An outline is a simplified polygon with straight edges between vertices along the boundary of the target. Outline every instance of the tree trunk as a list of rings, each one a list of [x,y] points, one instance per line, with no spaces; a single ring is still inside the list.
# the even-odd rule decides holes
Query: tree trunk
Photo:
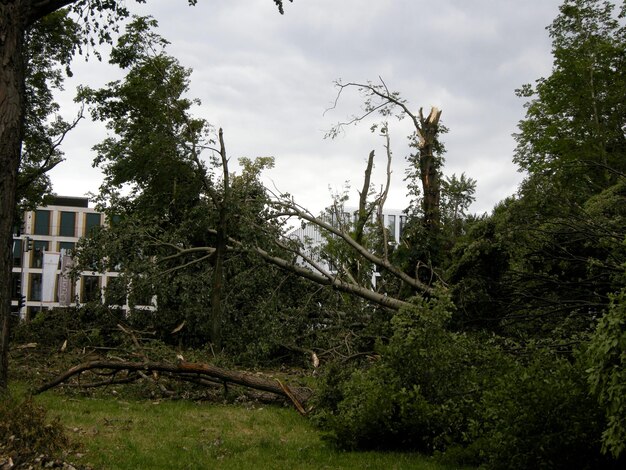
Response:
[[[438,123],[442,112],[436,108],[432,108],[428,118],[424,119],[420,109],[421,133],[423,137],[423,141],[419,148],[420,156],[419,154],[420,175],[423,192],[424,223],[427,230],[431,233],[438,230],[441,216],[440,211],[440,195],[441,191],[439,170],[434,148],[438,130]]]
[[[210,322],[211,340],[217,351],[221,350],[222,344],[222,318],[223,314],[222,297],[224,278],[223,265],[227,247],[228,227],[228,212],[230,209],[230,187],[228,167],[228,162],[222,129],[220,127],[218,135],[220,146],[220,153],[223,170],[223,194],[221,202],[217,196],[213,198],[219,212],[219,217],[216,238],[216,246],[211,295],[211,315]]]
[[[200,377],[206,377],[224,382],[231,383],[254,389],[265,391],[288,398],[301,413],[305,413],[302,405],[311,395],[310,390],[300,387],[291,388],[277,379],[259,376],[254,374],[224,369],[210,364],[199,363],[181,362],[175,365],[163,363],[147,362],[140,363],[128,362],[100,361],[93,361],[80,364],[71,368],[51,381],[40,386],[33,391],[34,394],[39,394],[65,382],[74,376],[78,376],[86,371],[107,369],[113,371],[139,371],[144,373],[157,372],[164,372],[172,374],[174,378],[184,378],[191,374]]]
[[[8,390],[8,351],[11,299],[12,243],[16,202],[15,198],[23,132],[24,68],[22,50],[25,19],[22,14],[23,7],[20,1],[0,1],[0,329],[0,392]]]

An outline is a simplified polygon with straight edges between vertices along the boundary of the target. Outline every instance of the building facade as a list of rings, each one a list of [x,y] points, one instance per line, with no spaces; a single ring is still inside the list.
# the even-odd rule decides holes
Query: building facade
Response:
[[[48,205],[24,213],[21,225],[14,234],[11,301],[12,311],[23,319],[32,318],[39,311],[56,307],[75,306],[94,300],[102,300],[103,291],[112,278],[116,277],[118,273],[107,273],[103,274],[92,271],[81,272],[77,278],[71,280],[69,273],[73,265],[72,252],[80,238],[87,235],[95,228],[105,223],[104,215],[89,207],[88,198],[66,197],[54,197]]]
[[[293,239],[301,240],[303,246],[304,254],[325,270],[331,272],[335,272],[335,267],[330,264],[320,256],[319,249],[324,243],[325,239],[321,229],[315,224],[306,222],[299,227],[289,232],[288,236]],[[397,210],[385,210],[382,216],[382,220],[376,220],[380,216],[376,213],[372,213],[372,223],[380,225],[381,223],[386,228],[389,239],[389,243],[395,244],[399,244],[404,229],[406,225],[407,217],[403,211]],[[352,230],[359,214],[356,208],[345,208],[339,219],[336,214],[322,216],[321,219],[326,222],[337,228],[345,228]],[[303,266],[311,267],[304,259],[298,258],[298,263]],[[374,272],[371,284],[375,285],[378,273]]]

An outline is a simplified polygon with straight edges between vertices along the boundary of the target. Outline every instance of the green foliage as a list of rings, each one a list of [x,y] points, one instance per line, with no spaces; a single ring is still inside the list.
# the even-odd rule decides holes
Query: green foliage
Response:
[[[451,332],[444,328],[452,312],[452,306],[446,295],[428,300],[417,300],[414,308],[402,310],[392,319],[393,335],[387,344],[379,344],[378,351],[380,355],[367,369],[356,369],[344,382],[331,374],[322,387],[319,421],[330,433],[330,438],[338,445],[348,448],[396,448],[417,450],[431,453],[437,450],[443,450],[453,443],[464,442],[471,422],[478,419],[477,405],[481,391],[493,375],[507,363],[492,348],[480,339],[466,334]]]
[[[53,455],[69,447],[69,441],[65,433],[64,428],[58,419],[50,421],[44,408],[29,399],[20,399],[3,396],[0,402],[0,454],[11,457],[16,466],[42,454]]]
[[[600,438],[603,421],[601,411],[589,394],[583,368],[580,364],[538,350],[523,364],[512,365],[505,373],[494,377],[490,385],[482,396],[480,419],[473,422],[471,429],[473,443],[467,449],[476,461],[483,462],[487,468],[500,469],[523,469],[534,468],[557,469],[573,469],[612,468],[617,463],[600,456]]]
[[[597,396],[606,415],[607,426],[602,435],[603,451],[609,452],[615,457],[623,455],[626,448],[626,290],[622,289],[619,294],[613,297],[608,311],[601,319],[592,337],[587,351],[589,364],[588,379],[592,390]]]
[[[608,1],[594,0],[565,0],[560,9],[560,14],[548,29],[553,40],[554,65],[551,76],[539,79],[535,88],[527,85],[517,92],[520,96],[528,98],[526,118],[520,122],[520,133],[516,136],[518,144],[514,161],[533,175],[544,175],[573,201],[579,201],[615,182],[616,175],[624,171],[626,144],[623,130],[626,123],[624,61],[626,46],[626,31],[622,20],[616,19],[613,13],[615,5]]]
[[[25,38],[25,88],[26,96],[24,112],[24,128],[23,145],[19,169],[17,193],[18,211],[33,207],[41,202],[43,197],[51,192],[50,181],[46,173],[63,160],[63,153],[59,147],[65,135],[74,127],[75,123],[66,122],[59,114],[60,108],[53,95],[55,91],[63,88],[65,76],[71,76],[69,65],[78,47],[78,43],[83,39],[79,26],[64,9],[50,14],[36,22],[30,27]]]
[[[31,321],[18,323],[12,330],[12,341],[18,343],[37,343],[39,347],[49,348],[57,350],[67,339],[69,348],[81,348],[99,346],[110,346],[119,342],[120,332],[117,325],[126,321],[123,312],[108,309],[99,305],[89,304],[78,309],[68,308],[41,311]]]

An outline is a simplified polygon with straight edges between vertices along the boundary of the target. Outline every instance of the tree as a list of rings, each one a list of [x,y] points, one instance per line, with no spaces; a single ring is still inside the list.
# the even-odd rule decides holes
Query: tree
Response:
[[[437,232],[440,227],[441,168],[443,147],[439,141],[441,110],[433,107],[427,117],[423,113],[422,107],[417,113],[412,112],[399,93],[390,91],[382,78],[379,85],[369,82],[364,84],[351,82],[347,83],[337,82],[338,93],[335,102],[337,102],[345,89],[357,88],[365,98],[364,110],[363,114],[354,116],[346,122],[341,122],[331,129],[328,135],[333,138],[347,125],[354,124],[377,112],[384,117],[392,115],[397,111],[397,119],[408,117],[414,125],[413,135],[409,136],[411,145],[418,150],[416,154],[409,156],[408,159],[414,169],[414,174],[421,182],[422,196],[422,210],[423,224],[429,232]]]
[[[65,137],[78,123],[82,116],[81,111],[72,122],[67,122],[58,114],[60,107],[54,100],[54,91],[63,88],[65,75],[70,75],[69,63],[81,39],[78,24],[71,18],[66,10],[59,10],[41,19],[29,30],[25,40],[26,59],[26,71],[25,86],[27,99],[25,108],[23,149],[20,164],[16,199],[18,203],[17,213],[22,214],[24,207],[32,207],[41,201],[44,196],[52,191],[47,172],[63,161],[63,153],[60,147]]]
[[[592,390],[597,396],[605,412],[607,420],[607,426],[602,435],[604,452],[609,452],[616,458],[623,454],[626,449],[626,310],[626,289],[622,289],[618,294],[612,297],[608,312],[600,321],[593,335],[587,352],[589,365],[589,381]]]
[[[552,52],[554,57],[553,69],[550,77],[538,79],[535,87],[526,84],[517,92],[519,96],[529,98],[525,119],[520,122],[514,161],[533,178],[549,178],[551,193],[577,204],[590,195],[601,191],[616,182],[616,178],[626,170],[626,138],[624,131],[626,124],[626,101],[623,93],[626,88],[626,29],[613,14],[614,5],[610,2],[598,0],[567,0],[560,6],[560,13],[548,29],[553,42]]]
[[[22,153],[22,144],[24,137],[24,125],[26,105],[25,84],[27,68],[25,38],[27,33],[39,21],[49,15],[65,7],[70,7],[82,20],[81,26],[84,33],[84,40],[93,45],[111,40],[111,31],[116,29],[119,19],[127,17],[129,13],[124,2],[113,0],[109,1],[95,0],[7,0],[0,3],[0,300],[0,382],[0,391],[5,391],[7,387],[10,298],[9,292],[10,288],[12,238],[18,183],[18,174]],[[283,0],[273,0],[282,14]],[[188,0],[189,4],[194,5],[198,0]]]

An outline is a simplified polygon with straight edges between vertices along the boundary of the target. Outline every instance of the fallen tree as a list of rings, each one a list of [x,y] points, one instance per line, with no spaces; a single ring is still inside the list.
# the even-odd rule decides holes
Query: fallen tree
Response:
[[[145,378],[146,374],[166,373],[170,378],[181,381],[195,381],[200,384],[204,380],[215,381],[225,384],[234,384],[253,389],[272,393],[285,398],[292,403],[299,413],[306,415],[304,405],[313,393],[310,389],[302,387],[290,387],[276,378],[262,377],[254,374],[228,370],[209,364],[180,361],[176,364],[170,364],[159,362],[134,362],[97,360],[81,363],[69,369],[52,380],[36,388],[32,393],[36,395],[67,382],[74,377],[80,378],[83,373],[89,371],[99,371],[98,375],[107,375],[109,379],[85,384],[84,387],[105,386],[117,383],[127,383]],[[121,373],[126,373],[124,377],[120,378],[116,377]]]

